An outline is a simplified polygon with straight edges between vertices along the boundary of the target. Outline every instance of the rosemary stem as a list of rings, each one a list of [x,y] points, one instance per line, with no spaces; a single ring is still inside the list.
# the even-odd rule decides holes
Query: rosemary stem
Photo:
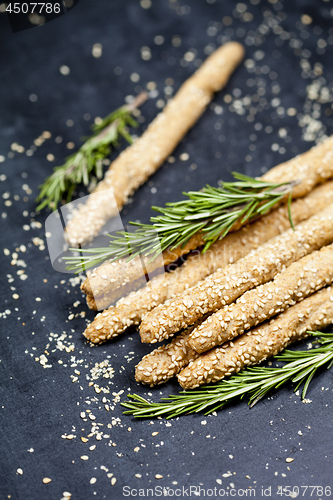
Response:
[[[234,173],[235,182],[222,183],[221,187],[215,188],[207,185],[200,191],[192,191],[185,194],[187,199],[174,203],[169,203],[164,207],[152,207],[159,215],[151,217],[151,224],[146,224],[131,222],[130,224],[137,227],[136,231],[130,232],[120,231],[110,237],[110,246],[101,249],[89,250],[83,249],[82,254],[89,253],[89,257],[84,258],[86,268],[92,267],[103,262],[105,258],[112,260],[124,258],[130,260],[140,254],[150,257],[151,262],[163,251],[185,246],[195,234],[201,232],[204,253],[217,239],[225,237],[233,228],[255,220],[283,201],[284,197],[289,195],[296,183],[295,181],[277,184],[264,182],[238,173]],[[66,259],[69,265],[68,269],[81,270],[82,256],[76,258]]]
[[[324,334],[320,332],[307,332],[316,337],[321,347],[315,348],[305,351],[294,351],[286,350],[273,358],[278,361],[284,361],[286,364],[280,368],[260,367],[248,368],[218,383],[204,386],[197,389],[181,392],[177,395],[171,395],[157,403],[152,403],[135,394],[127,396],[131,399],[120,404],[128,409],[123,413],[140,418],[155,418],[159,416],[164,416],[168,419],[187,414],[205,411],[206,415],[218,409],[222,408],[228,403],[241,399],[247,395],[249,399],[249,404],[251,408],[261,399],[273,389],[277,389],[289,381],[296,383],[295,391],[304,383],[302,398],[305,398],[310,383],[318,369],[325,366],[329,369],[333,366],[333,333]]]
[[[87,186],[94,175],[97,179],[101,179],[103,173],[102,166],[102,161],[110,154],[111,146],[117,146],[120,138],[123,137],[131,144],[132,140],[131,136],[127,131],[127,126],[137,126],[137,123],[132,116],[134,112],[147,98],[148,94],[142,91],[132,102],[121,107],[103,119],[99,123],[92,126],[93,133],[85,142],[76,153],[70,155],[62,166],[55,167],[53,173],[45,179],[44,183],[39,187],[40,191],[39,195],[36,200],[40,204],[36,207],[38,211],[47,206],[52,209],[56,209],[57,205],[66,197],[69,203],[77,185],[81,183]]]

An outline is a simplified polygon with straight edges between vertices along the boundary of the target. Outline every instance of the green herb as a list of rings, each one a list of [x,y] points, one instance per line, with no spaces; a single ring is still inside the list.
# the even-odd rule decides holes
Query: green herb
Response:
[[[317,370],[325,365],[329,370],[333,364],[333,333],[307,332],[318,337],[317,341],[322,346],[305,351],[284,350],[280,355],[274,357],[275,360],[286,362],[282,368],[258,367],[248,368],[218,383],[206,385],[194,390],[180,392],[178,395],[172,395],[161,399],[166,402],[152,403],[137,395],[127,395],[134,401],[127,401],[121,404],[128,409],[124,413],[140,418],[153,418],[161,416],[168,418],[172,418],[187,414],[196,413],[204,411],[206,415],[224,407],[228,403],[236,401],[245,397],[249,397],[249,404],[251,408],[269,392],[280,387],[287,382],[290,381],[296,384],[295,391],[304,383],[302,398],[305,398],[309,385]]]
[[[127,142],[132,143],[132,139],[127,130],[128,126],[136,127],[138,122],[132,117],[133,113],[146,99],[146,94],[142,93],[130,104],[121,107],[96,124],[92,126],[93,133],[80,148],[77,152],[67,157],[64,165],[55,167],[53,173],[45,179],[44,183],[39,187],[40,192],[36,200],[39,204],[37,208],[38,211],[47,206],[54,210],[66,195],[66,202],[71,201],[73,193],[77,185],[82,183],[87,187],[93,176],[100,180],[103,175],[103,160],[111,153],[111,146],[118,146],[121,137],[125,138]]]
[[[178,246],[184,246],[195,233],[201,231],[205,242],[203,253],[218,239],[225,237],[234,225],[238,222],[244,223],[252,221],[270,210],[287,195],[291,193],[293,188],[297,182],[281,183],[271,183],[258,180],[239,173],[232,173],[236,181],[232,182],[223,182],[220,187],[215,188],[208,185],[200,191],[192,191],[184,194],[188,199],[173,203],[167,203],[165,207],[151,207],[162,215],[151,217],[151,224],[129,223],[139,228],[133,232],[120,231],[115,235],[110,235],[110,247],[87,249],[83,249],[80,256],[66,257],[67,269],[82,269],[82,263],[86,270],[101,263],[106,259],[117,259],[130,256],[128,261],[140,254],[145,255],[151,255],[151,260],[168,248],[172,249]],[[290,211],[291,196],[289,197],[289,211],[290,221],[292,226]]]

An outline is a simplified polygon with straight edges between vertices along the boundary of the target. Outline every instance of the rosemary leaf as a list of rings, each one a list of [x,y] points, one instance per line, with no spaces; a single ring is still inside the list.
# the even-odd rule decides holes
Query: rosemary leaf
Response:
[[[296,182],[282,183],[269,183],[238,173],[232,173],[236,181],[223,183],[217,188],[207,185],[200,191],[192,191],[185,193],[186,199],[173,203],[167,203],[165,207],[152,207],[159,215],[151,217],[151,224],[146,224],[131,222],[130,224],[137,227],[136,231],[128,233],[120,231],[110,237],[110,246],[93,251],[84,249],[80,251],[80,256],[65,259],[69,270],[82,271],[82,263],[88,269],[102,263],[105,259],[115,260],[121,258],[132,259],[139,254],[149,256],[151,261],[168,248],[172,249],[179,246],[184,246],[194,234],[201,231],[205,242],[203,251],[207,251],[217,239],[225,237],[237,222],[243,223],[252,221],[270,210],[286,196],[291,193]]]
[[[87,186],[94,175],[99,180],[103,175],[102,161],[111,153],[111,146],[115,147],[119,145],[121,137],[125,138],[127,142],[132,143],[131,135],[127,131],[128,126],[135,127],[138,125],[132,114],[146,99],[146,94],[142,93],[130,104],[122,106],[106,117],[99,123],[92,126],[93,134],[89,137],[85,138],[85,142],[77,152],[67,157],[65,163],[61,166],[55,167],[53,172],[50,176],[46,178],[43,184],[39,186],[40,192],[36,200],[38,202],[37,211],[41,210],[45,207],[55,210],[60,202],[65,198],[67,202],[71,201],[73,193],[77,185],[82,183]]]
[[[135,394],[127,396],[132,400],[121,403],[127,409],[124,413],[139,418],[155,418],[162,415],[168,419],[183,415],[204,411],[206,415],[224,407],[228,403],[236,401],[246,396],[250,399],[248,404],[252,407],[261,399],[273,390],[277,389],[287,382],[290,381],[296,384],[295,391],[303,384],[302,399],[305,398],[309,385],[318,369],[325,366],[329,369],[333,366],[333,333],[312,332],[307,332],[315,337],[320,347],[304,351],[300,350],[286,350],[272,359],[287,363],[279,368],[264,367],[258,366],[248,368],[220,382],[203,386],[197,389],[181,392],[177,395],[171,395],[157,403],[150,402]]]

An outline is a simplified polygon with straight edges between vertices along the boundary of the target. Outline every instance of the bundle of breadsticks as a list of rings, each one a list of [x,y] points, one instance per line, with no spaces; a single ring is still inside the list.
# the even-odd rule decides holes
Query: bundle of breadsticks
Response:
[[[257,221],[245,226],[238,231],[230,234],[213,244],[206,253],[195,253],[188,257],[182,266],[161,276],[157,276],[137,291],[133,292],[119,300],[116,305],[110,307],[97,315],[94,320],[87,328],[84,334],[89,341],[96,343],[100,343],[119,335],[132,325],[138,325],[146,314],[153,310],[158,306],[177,296],[181,297],[188,289],[216,271],[238,261],[245,256],[252,250],[256,249],[271,239],[287,230],[290,226],[287,207],[281,206]],[[308,196],[291,203],[291,212],[294,224],[298,224],[308,219],[333,202],[333,180],[314,189]],[[151,338],[156,343],[157,339]]]
[[[99,343],[118,335],[132,325],[139,325],[142,342],[155,343],[179,333],[171,342],[156,349],[144,357],[136,368],[136,380],[149,385],[161,384],[176,375],[182,387],[187,389],[228,376],[246,366],[258,363],[282,350],[287,344],[305,337],[308,330],[317,329],[333,322],[333,289],[329,286],[333,281],[333,181],[327,181],[333,174],[333,139],[329,138],[305,154],[270,171],[265,175],[272,180],[299,180],[291,207],[295,230],[290,227],[287,207],[282,205],[260,219],[239,229],[213,244],[207,252],[191,254],[182,266],[162,276],[155,277],[144,287],[119,300],[116,305],[97,315],[83,334],[92,342]]]
[[[185,328],[170,344],[160,347],[143,358],[136,368],[136,380],[152,385],[164,382],[176,374],[182,387],[186,389],[196,387],[202,384],[219,380],[249,365],[258,363],[279,352],[291,342],[302,339],[308,330],[317,329],[333,322],[333,289],[329,286],[333,281],[333,203],[297,226],[294,232],[290,229],[257,248],[237,262],[217,271],[204,280],[146,315],[143,319],[140,332],[142,340],[151,342],[172,336],[176,331]],[[202,315],[208,316],[202,320]],[[194,326],[187,327],[195,322]]]
[[[248,365],[258,363],[281,350],[288,344],[304,337],[308,330],[319,328],[333,322],[333,231],[333,179],[333,140],[332,136],[308,151],[272,169],[259,179],[279,183],[294,182],[290,210],[295,229],[290,228],[288,208],[286,202],[250,224],[235,223],[228,235],[217,241],[203,254],[200,250],[205,241],[202,233],[197,233],[183,246],[168,249],[162,253],[162,262],[166,265],[185,255],[184,264],[169,272],[157,275],[144,286],[126,295],[128,289],[134,289],[134,283],[145,273],[152,273],[160,264],[160,258],[143,264],[142,256],[129,260],[107,261],[89,273],[82,287],[90,309],[105,308],[85,330],[84,337],[97,344],[117,336],[133,325],[140,325],[141,342],[153,344],[178,334],[173,340],[147,354],[136,367],[136,380],[149,385],[161,384],[176,375],[182,387],[186,389],[228,376]],[[222,89],[244,55],[243,47],[237,43],[229,43],[215,51],[195,74],[184,83],[176,95],[137,141],[123,152],[111,165],[103,181],[99,183],[92,197],[74,215],[66,227],[66,237],[72,245],[82,245],[95,237],[109,218],[117,214],[132,193],[156,171],[204,111],[216,91]],[[108,307],[113,297],[121,297],[114,306]],[[114,196],[110,199],[110,188]]]
[[[304,153],[270,170],[259,179],[271,182],[286,182],[295,181],[299,183],[293,189],[292,195],[295,200],[301,198],[304,202],[309,196],[309,203],[315,206],[326,206],[317,204],[322,202],[320,193],[312,198],[313,189],[333,177],[333,135],[323,142]],[[127,287],[141,276],[144,272],[148,274],[160,265],[161,259],[156,259],[143,267],[141,257],[136,257],[128,262],[125,258],[110,262],[108,260],[88,274],[87,278],[80,288],[87,296],[87,304],[92,309],[102,309],[107,307],[111,302],[113,298],[118,298],[125,295]],[[205,243],[201,233],[197,233],[183,246],[167,250],[162,254],[164,265],[168,264],[196,249]],[[278,219],[279,215],[276,213],[272,218],[266,217],[267,225],[265,229],[259,224],[254,230],[265,234],[259,238],[259,245],[282,231],[269,226],[279,224]],[[242,247],[239,243],[241,238],[236,237],[236,239],[229,235],[225,245],[222,242],[223,250],[219,249],[218,244],[214,249],[213,253],[206,257],[205,269],[209,260],[216,260],[212,255],[225,252],[225,248],[235,241],[234,245]],[[294,206],[294,219],[296,223],[306,219],[310,216],[302,201]],[[231,230],[236,231],[240,230],[241,223],[237,222]],[[288,221],[284,217],[283,230],[288,226]],[[198,280],[210,274],[216,268],[203,275],[199,276]],[[223,266],[230,261],[222,261]],[[245,233],[241,236],[246,238]],[[281,213],[286,214],[285,210]]]

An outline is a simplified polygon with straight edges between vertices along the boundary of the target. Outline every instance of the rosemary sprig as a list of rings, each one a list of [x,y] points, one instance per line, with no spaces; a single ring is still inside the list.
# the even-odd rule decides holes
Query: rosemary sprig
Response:
[[[162,416],[168,419],[188,414],[204,411],[206,415],[224,407],[226,404],[248,396],[250,408],[252,407],[269,392],[280,387],[288,381],[296,383],[295,392],[304,383],[301,399],[305,398],[309,385],[317,370],[326,365],[329,370],[333,364],[333,333],[324,333],[317,331],[309,333],[317,337],[320,347],[304,351],[294,350],[285,350],[279,355],[274,357],[275,360],[286,362],[282,368],[258,367],[248,368],[218,383],[206,385],[194,390],[180,392],[178,395],[172,395],[161,399],[166,402],[152,403],[137,395],[127,395],[134,401],[127,401],[120,404],[128,409],[124,413],[140,418],[152,418]]]
[[[111,153],[111,146],[117,146],[121,137],[125,138],[128,143],[132,143],[132,138],[127,129],[128,126],[135,127],[138,125],[136,121],[133,117],[133,113],[144,101],[147,97],[146,93],[142,93],[130,104],[122,106],[110,114],[92,127],[93,134],[87,138],[85,142],[78,151],[67,157],[65,163],[61,166],[55,167],[53,173],[45,179],[44,183],[39,187],[40,192],[36,200],[39,204],[37,207],[38,212],[47,206],[55,210],[66,194],[66,202],[71,201],[73,193],[77,185],[83,183],[86,187],[94,174],[98,180],[102,178],[103,174],[102,161]]]
[[[203,253],[218,239],[225,237],[236,222],[249,222],[264,214],[283,199],[286,194],[291,194],[293,188],[297,182],[281,183],[269,183],[238,173],[233,173],[235,182],[224,182],[217,188],[207,185],[200,191],[191,191],[184,194],[188,199],[173,203],[167,203],[165,207],[152,206],[152,209],[162,214],[151,218],[151,224],[129,222],[133,226],[139,227],[135,232],[120,231],[115,235],[110,235],[110,243],[109,247],[80,250],[80,256],[67,257],[66,262],[70,270],[94,267],[107,259],[117,259],[130,256],[128,261],[140,254],[145,255],[151,255],[151,260],[168,248],[172,249],[178,246],[184,246],[195,233],[201,231],[205,242]],[[289,196],[289,215],[291,224],[293,228],[290,212],[291,196]]]

